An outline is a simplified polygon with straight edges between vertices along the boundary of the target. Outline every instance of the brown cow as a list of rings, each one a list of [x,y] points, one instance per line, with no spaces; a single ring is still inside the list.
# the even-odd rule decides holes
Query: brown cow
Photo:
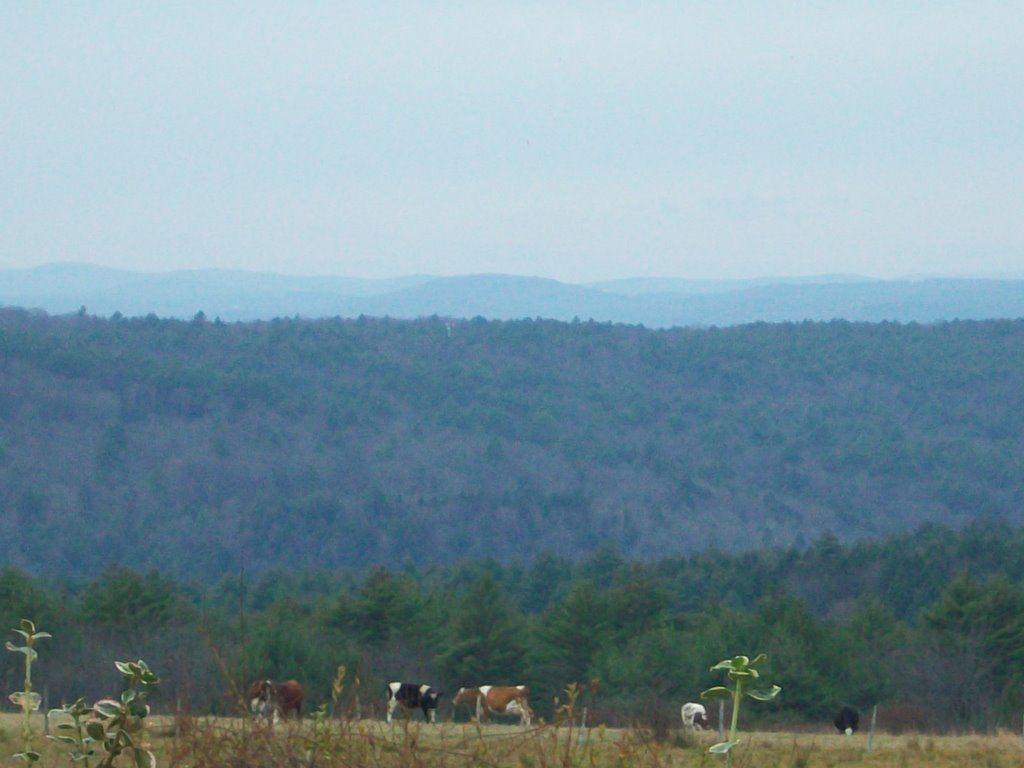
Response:
[[[473,688],[460,688],[453,700],[453,705],[474,705],[477,719],[482,721],[491,715],[520,715],[520,725],[529,726],[532,720],[533,712],[528,703],[528,689],[525,685],[513,686],[494,686],[487,685]]]
[[[304,698],[304,690],[302,685],[295,680],[288,680],[276,685],[269,679],[262,679],[254,682],[250,687],[249,693],[250,711],[255,715],[276,722],[280,718],[287,718],[293,711],[297,720],[301,717],[301,708]]]

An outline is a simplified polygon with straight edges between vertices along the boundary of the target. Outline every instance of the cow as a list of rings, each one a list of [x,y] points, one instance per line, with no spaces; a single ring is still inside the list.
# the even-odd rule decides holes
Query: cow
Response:
[[[689,730],[702,730],[710,728],[710,724],[707,718],[707,714],[705,706],[701,704],[693,702],[687,702],[682,705],[681,710],[681,716],[684,729]]]
[[[531,724],[533,713],[528,701],[528,689],[525,685],[511,686],[497,686],[485,685],[472,688],[460,688],[453,701],[453,705],[469,705],[474,707],[477,720],[482,721],[491,715],[520,715],[520,725],[527,726]]]
[[[860,713],[856,708],[849,706],[842,706],[836,714],[833,720],[833,724],[840,733],[844,733],[848,736],[853,734],[858,729],[859,725]]]
[[[301,709],[304,698],[304,688],[297,680],[288,680],[276,685],[271,679],[262,679],[254,682],[249,688],[249,700],[250,710],[253,715],[274,722],[281,718],[287,718],[293,711],[297,720],[301,718]]]
[[[423,711],[424,719],[432,723],[436,723],[436,712],[439,700],[443,693],[426,684],[405,683],[396,681],[387,684],[387,722],[391,724],[393,715],[395,709],[401,707],[403,713],[418,707]]]

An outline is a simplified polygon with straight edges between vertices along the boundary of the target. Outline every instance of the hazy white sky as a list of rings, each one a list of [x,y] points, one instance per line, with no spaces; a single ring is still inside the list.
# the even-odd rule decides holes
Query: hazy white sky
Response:
[[[1024,273],[1024,2],[663,2],[374,2],[60,3],[5,2],[0,36],[0,270],[65,260],[147,270],[213,267],[370,277],[497,272],[582,281],[631,276],[748,277],[846,272],[868,275]]]

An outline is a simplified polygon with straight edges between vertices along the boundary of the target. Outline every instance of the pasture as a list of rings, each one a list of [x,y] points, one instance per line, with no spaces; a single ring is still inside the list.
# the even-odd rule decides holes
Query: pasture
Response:
[[[685,736],[681,731],[670,731],[667,740],[656,741],[644,730],[589,728],[582,739],[579,729],[541,725],[525,729],[515,725],[462,723],[425,724],[416,718],[398,720],[390,726],[380,720],[340,721],[317,716],[271,729],[244,718],[175,718],[157,715],[152,717],[146,735],[161,767],[206,768],[233,766],[322,766],[326,768],[392,768],[416,766],[445,768],[551,766],[674,768],[725,766],[724,758],[707,754],[705,749],[718,739],[714,731]],[[899,766],[903,768],[957,768],[969,766],[1017,768],[1024,763],[1024,744],[1019,734],[1006,732],[988,735],[875,734],[872,751],[867,751],[867,734],[843,737],[823,728],[818,732],[743,732],[741,744],[734,753],[734,766],[756,768],[841,768],[845,766]],[[20,750],[20,716],[7,713],[0,715],[0,751],[8,755]],[[70,765],[53,743],[42,740],[43,716],[34,717],[37,749],[42,752],[44,766]]]

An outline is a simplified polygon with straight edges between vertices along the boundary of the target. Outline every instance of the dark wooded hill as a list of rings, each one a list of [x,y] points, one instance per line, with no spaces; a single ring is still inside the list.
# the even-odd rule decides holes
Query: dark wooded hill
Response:
[[[424,564],[466,558],[527,558],[545,549],[571,557],[610,540],[628,557],[650,558],[711,548],[738,549],[810,541],[831,530],[843,541],[914,529],[927,520],[955,525],[978,518],[1024,519],[1024,321],[951,322],[932,325],[805,323],[655,331],[633,326],[545,321],[280,320],[249,323],[60,316],[12,310],[0,313],[0,534],[4,561],[39,573],[94,574],[111,561],[195,576],[214,576],[244,568],[361,566],[381,562]]]

